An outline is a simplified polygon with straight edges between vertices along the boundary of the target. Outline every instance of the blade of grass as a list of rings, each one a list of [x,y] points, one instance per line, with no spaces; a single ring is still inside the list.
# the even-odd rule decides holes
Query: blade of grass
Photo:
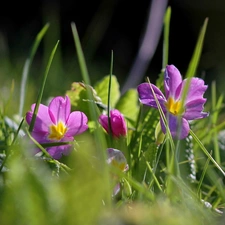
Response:
[[[153,89],[151,85],[150,79],[148,77],[147,80],[149,84],[150,88],[152,92],[158,108],[160,115],[161,118],[163,122],[165,127],[166,127],[166,134],[168,135],[170,142],[171,147],[174,151],[175,149],[175,148],[172,137],[170,130],[168,126],[167,120],[161,107],[157,98]]]
[[[45,85],[47,78],[50,68],[51,64],[55,54],[57,47],[59,43],[59,41],[57,41],[57,42],[51,53],[47,66],[45,72],[42,83],[38,96],[35,106],[34,111],[31,122],[29,128],[29,132],[31,133],[33,129],[37,114],[39,106],[40,105],[44,90]]]
[[[23,118],[19,125],[19,126],[15,134],[12,142],[11,145],[15,145],[14,144],[18,136],[20,130],[24,121],[24,118]],[[5,165],[8,158],[10,154],[10,151],[7,155],[6,153],[6,156],[3,161],[0,167],[0,172],[1,172],[4,166]]]
[[[45,160],[50,161],[60,166],[60,167],[63,171],[67,173],[67,171],[71,171],[71,169],[66,165],[53,158],[52,157],[46,150],[46,149],[42,147],[42,145],[37,142],[31,135],[29,131],[27,129],[27,132],[26,132],[28,136],[31,140],[44,154],[48,159]]]
[[[74,40],[77,53],[79,63],[81,71],[82,76],[84,81],[87,85],[91,85],[87,68],[83,52],[80,41],[79,37],[75,23],[72,22],[71,24],[72,32]],[[88,90],[89,98],[92,99],[92,95],[90,91],[91,90]]]
[[[168,195],[173,195],[174,191],[174,183],[171,178],[173,174],[175,177],[179,177],[180,175],[179,167],[175,152],[176,151],[172,136],[169,128],[167,120],[161,107],[157,98],[150,82],[149,78],[147,78],[151,91],[153,94],[155,100],[163,123],[166,128],[166,136],[169,140],[169,144],[167,141],[166,143],[167,155],[168,171],[167,182],[167,186],[166,191]],[[170,155],[168,150],[169,148],[168,144],[169,145],[170,143],[170,148],[172,155],[172,156]],[[170,160],[168,159],[170,156]]]
[[[204,39],[208,22],[208,18],[206,18],[204,22],[203,26],[200,32],[193,55],[189,64],[188,69],[186,74],[186,78],[189,78],[194,76],[199,62],[202,50]]]
[[[169,37],[170,25],[171,11],[171,7],[168,7],[165,14],[164,19],[164,30],[163,47],[163,55],[162,68],[165,68],[168,63],[169,53]]]
[[[213,113],[211,117],[212,119],[212,126],[215,127],[216,125],[219,113],[222,107],[221,107],[223,100],[223,96],[220,96],[219,100],[216,95],[216,84],[213,80],[211,90],[212,88],[212,95],[211,93],[212,98],[211,103],[212,101],[212,111]],[[217,164],[221,165],[220,150],[219,151],[218,137],[218,133],[216,129],[215,130],[212,135],[213,137],[214,152],[215,160],[219,163]],[[218,103],[217,104],[216,99],[218,99]]]
[[[91,84],[87,68],[84,55],[83,52],[80,41],[76,26],[74,22],[72,22],[71,25],[73,36],[77,53],[79,63],[83,79],[86,84],[91,86]],[[105,152],[106,146],[106,141],[104,137],[102,132],[100,132],[100,129],[97,129],[97,133],[96,131],[94,134],[96,138],[96,143],[98,147],[96,147],[100,150],[103,150],[100,152]],[[95,121],[96,125],[96,127],[98,127],[97,120],[98,122],[98,118],[96,112],[96,106],[93,104],[89,104],[89,107],[92,119]],[[88,96],[90,100],[94,101],[92,93],[90,89],[88,87],[87,90]],[[106,159],[106,157],[104,154],[104,159]]]
[[[153,178],[153,181],[155,181],[155,182],[157,186],[160,191],[163,191],[158,180],[153,171],[151,167],[149,162],[147,160],[146,163],[147,167],[151,174]],[[149,190],[153,184],[153,183],[152,181],[149,186]]]
[[[210,186],[209,184],[209,190],[212,190],[214,185],[216,187],[214,193],[211,191],[207,193],[207,198],[211,198],[216,192],[216,196],[217,195],[223,199],[224,202],[225,200],[224,183],[222,178],[221,177],[214,169],[214,167],[210,166],[209,166],[206,174],[208,182],[209,180],[211,184]]]
[[[110,117],[110,110],[111,108],[110,103],[111,87],[112,74],[113,68],[113,50],[111,53],[111,57],[110,72],[109,77],[108,92],[108,104],[107,102],[108,106],[107,110],[108,116],[109,131],[110,141],[110,146],[112,142],[112,129]]]
[[[75,23],[73,22],[72,21],[71,25],[73,37],[77,53],[80,68],[83,79],[86,84],[91,86],[91,84],[86,64],[85,59],[81,45],[80,40]],[[107,146],[106,143],[106,139],[104,138],[104,134],[102,130],[100,129],[96,129],[96,133],[95,131],[94,134],[95,141],[98,151],[100,157],[105,163],[107,158],[106,153]],[[99,124],[97,124],[98,119],[96,111],[97,110],[97,106],[93,104],[89,104],[90,113],[92,118],[95,123],[97,128],[99,128]],[[105,184],[108,190],[110,191],[110,186],[109,171],[107,166],[106,165],[104,171],[103,175]],[[109,192],[106,196],[106,204],[110,206],[111,206],[111,200]],[[89,99],[93,101],[93,96],[91,90],[87,87],[87,92]]]
[[[200,178],[199,181],[197,188],[197,196],[201,197],[200,196],[200,189],[204,178],[206,173],[206,171],[208,167],[210,160],[209,158],[208,158],[205,164]]]
[[[44,147],[42,147],[42,145],[37,142],[32,136],[28,130],[27,132],[26,132],[28,136],[35,145],[43,152],[45,156],[51,159],[54,159],[52,157]]]
[[[20,95],[19,113],[19,116],[22,117],[24,105],[25,100],[26,88],[27,78],[29,73],[30,67],[32,63],[34,56],[40,43],[43,38],[49,27],[49,26],[48,22],[41,30],[36,37],[33,45],[29,56],[26,60],[23,68],[21,84]]]
[[[146,197],[146,199],[153,201],[155,200],[155,196],[153,192],[150,190],[146,188],[147,187],[143,185],[139,182],[134,179],[133,178],[133,177],[121,171],[120,169],[113,166],[110,166],[109,169],[112,174],[116,174],[121,179],[125,178],[129,183],[130,185],[134,189],[141,194]]]
[[[213,158],[207,150],[202,143],[191,129],[190,132],[191,135],[198,144],[200,148],[201,148],[204,153],[210,160],[220,171],[223,175],[224,176],[225,176],[225,172],[223,170],[219,165]]]

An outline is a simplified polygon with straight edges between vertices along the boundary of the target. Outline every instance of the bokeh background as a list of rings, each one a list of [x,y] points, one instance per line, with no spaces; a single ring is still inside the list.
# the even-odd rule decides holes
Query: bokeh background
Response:
[[[76,24],[86,59],[92,84],[109,73],[111,52],[113,50],[114,60],[113,72],[117,77],[122,87],[129,75],[146,28],[149,12],[152,2],[148,0],[135,1],[103,0],[88,1],[66,0],[38,0],[34,1],[20,1],[12,2],[6,0],[0,10],[0,69],[1,97],[7,95],[7,90],[11,88],[13,79],[15,93],[19,92],[22,73],[25,60],[29,55],[33,43],[36,36],[46,23],[51,24],[34,58],[29,76],[27,101],[34,101],[51,52],[57,41],[61,40],[51,67],[46,85],[45,97],[53,95],[62,95],[74,81],[82,81],[71,29],[71,21]],[[202,25],[205,19],[209,18],[202,55],[196,75],[204,78],[210,89],[210,84],[213,80],[217,80],[217,89],[219,94],[225,92],[224,86],[225,66],[225,31],[223,22],[225,18],[225,4],[223,0],[206,1],[200,0],[196,1],[192,0],[170,0],[164,1],[167,6],[171,6],[171,18],[169,56],[169,63],[174,65],[184,74],[187,69],[190,60]],[[162,68],[162,62],[163,34],[161,33],[158,44],[156,42],[156,51],[143,74],[136,74],[143,80],[147,76],[154,82],[157,78]],[[14,97],[16,102],[18,97],[17,93]]]

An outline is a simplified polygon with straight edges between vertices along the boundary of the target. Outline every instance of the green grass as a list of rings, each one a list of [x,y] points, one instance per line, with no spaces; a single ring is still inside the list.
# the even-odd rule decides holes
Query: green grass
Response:
[[[32,130],[39,104],[47,104],[48,100],[55,93],[48,86],[53,78],[51,71],[54,67],[54,61],[60,41],[52,44],[52,48],[40,79],[35,82],[29,77],[32,70],[34,58],[40,43],[48,30],[49,23],[38,33],[21,73],[21,83],[12,79],[1,83],[0,94],[0,196],[0,224],[5,225],[25,224],[34,225],[46,224],[50,225],[57,224],[113,225],[118,224],[151,224],[168,225],[181,224],[185,225],[200,224],[224,224],[225,190],[224,182],[225,178],[225,166],[224,139],[219,134],[224,130],[225,124],[223,120],[224,115],[220,114],[224,104],[224,99],[222,95],[216,96],[216,84],[213,83],[211,96],[204,107],[211,113],[206,119],[193,121],[188,138],[183,140],[173,140],[170,134],[165,136],[158,130],[159,111],[142,105],[138,101],[137,91],[133,89],[128,90],[124,95],[120,94],[119,83],[116,76],[113,72],[113,53],[111,60],[108,64],[108,75],[93,83],[86,62],[75,23],[71,23],[71,34],[74,39],[74,51],[77,55],[77,60],[80,70],[78,79],[71,81],[71,86],[63,86],[61,91],[57,90],[62,97],[66,94],[71,98],[72,110],[82,110],[89,118],[89,130],[75,137],[74,148],[70,155],[64,156],[59,160],[52,159],[41,145],[43,155],[37,156],[32,155],[31,151],[34,145],[38,145],[30,134]],[[103,111],[108,112],[110,108],[116,108],[124,114],[129,130],[126,138],[114,139],[109,137],[98,123],[98,117]],[[106,163],[106,150],[109,146],[124,151],[130,169],[125,173],[110,167]],[[186,77],[196,77],[196,71],[200,57],[207,26],[207,18],[200,32],[199,37],[187,70]],[[169,30],[171,9],[167,8],[164,22],[164,43],[162,71],[168,62],[169,52]],[[37,106],[30,127],[24,119],[26,112],[35,101]],[[121,190],[116,196],[112,196],[115,181],[111,174],[116,175],[121,185]],[[163,83],[162,72],[159,70],[159,77],[156,83],[161,87]],[[0,72],[7,74],[6,65]]]

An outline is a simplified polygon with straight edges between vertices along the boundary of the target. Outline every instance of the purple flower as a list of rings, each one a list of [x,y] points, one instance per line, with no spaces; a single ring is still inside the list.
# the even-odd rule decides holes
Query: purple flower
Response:
[[[87,130],[88,126],[86,125],[88,120],[86,116],[83,112],[77,111],[71,112],[71,105],[69,97],[65,95],[65,98],[59,96],[52,99],[48,106],[41,104],[39,106],[37,115],[32,133],[35,140],[41,144],[45,143],[62,142],[70,142],[74,140],[74,136],[82,133]],[[58,146],[50,147],[46,149],[51,156],[55,159],[58,159],[62,157],[62,154],[68,155],[71,150],[71,145],[67,144],[68,145],[62,145]],[[26,117],[26,122],[30,125],[35,107],[35,103],[31,107],[31,111],[27,112]],[[41,151],[38,148],[37,152]]]
[[[125,120],[122,114],[121,114],[119,110],[115,109],[111,110],[110,111],[110,118],[111,130],[113,137],[117,137],[118,138],[121,136],[126,136],[127,134],[127,128]],[[110,132],[108,117],[107,115],[102,114],[99,118],[99,122],[106,131],[107,133],[111,133]]]
[[[111,148],[108,148],[107,151],[107,163],[112,166],[113,166],[123,172],[126,172],[129,168],[127,161],[123,153],[119,150]],[[120,184],[116,175],[113,176],[113,177],[116,182],[116,184],[114,188],[113,194],[116,195],[120,190]]]
[[[190,130],[188,121],[193,120],[204,118],[208,116],[208,113],[204,112],[203,111],[206,100],[203,96],[208,86],[204,84],[204,80],[197,78],[190,78],[189,86],[184,100],[182,100],[182,97],[187,79],[183,80],[179,71],[174,65],[168,65],[165,70],[164,77],[164,82],[165,96],[159,88],[152,84],[151,86],[154,91],[160,105],[165,115],[168,120],[168,125],[172,136],[181,139],[186,138]],[[142,83],[137,88],[139,95],[139,99],[141,103],[155,108],[158,108],[153,94],[150,87],[149,83]],[[163,132],[166,133],[166,129],[161,117],[160,121]]]

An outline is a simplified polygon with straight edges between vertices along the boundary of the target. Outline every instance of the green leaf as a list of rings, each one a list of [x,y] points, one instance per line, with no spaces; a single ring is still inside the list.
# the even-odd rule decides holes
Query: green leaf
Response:
[[[139,110],[138,99],[138,94],[136,90],[137,89],[130,89],[120,98],[115,107],[117,109],[124,115],[127,120],[128,118],[128,126],[130,125],[134,126],[135,121],[136,121]],[[130,123],[132,124],[129,124]]]
[[[210,154],[202,143],[191,129],[190,132],[190,133],[193,138],[197,143],[202,150],[203,152],[210,160],[215,166],[223,175],[224,176],[225,176],[225,172],[224,171],[220,166],[214,159]]]
[[[104,78],[95,84],[94,89],[96,90],[97,94],[101,99],[103,104],[107,105],[108,101],[108,92],[109,76],[105,76]],[[111,80],[111,92],[110,96],[111,96],[110,102],[111,104],[110,108],[115,108],[115,106],[120,97],[120,95],[119,84],[115,75],[112,75]]]
[[[80,108],[81,106],[82,108],[83,101],[84,99],[88,99],[87,93],[85,88],[83,84],[82,86],[82,83],[78,82],[73,82],[71,86],[71,90],[69,90],[65,93],[70,97],[71,103],[71,105],[76,109]]]
[[[140,142],[141,144],[141,151],[146,152],[149,148],[149,147],[153,142],[156,146],[155,132],[156,126],[159,120],[159,115],[158,110],[151,108],[143,106],[143,110],[142,113],[140,121],[139,119],[137,130],[135,130],[134,134],[132,137],[131,142],[129,148],[132,149],[132,154],[134,155],[134,159],[136,160],[139,158],[140,146]]]
[[[43,78],[41,87],[39,91],[36,103],[34,110],[34,111],[29,128],[29,132],[32,132],[36,118],[39,106],[41,102],[47,78],[52,62],[58,46],[59,42],[58,40],[52,51],[46,68],[45,73]]]
[[[23,113],[23,109],[25,100],[26,92],[26,87],[28,75],[30,71],[30,69],[32,62],[37,50],[40,43],[43,38],[49,27],[49,26],[48,22],[41,30],[36,37],[34,43],[33,43],[31,51],[29,57],[26,59],[25,64],[23,68],[22,78],[21,81],[20,98],[19,110],[19,114],[22,118]]]
[[[196,46],[193,55],[189,64],[187,73],[186,74],[186,78],[189,78],[195,76],[195,74],[200,58],[205,35],[208,22],[208,18],[206,18],[204,22],[203,26],[200,32],[198,40],[196,44]]]
[[[92,102],[92,104],[96,104],[102,105],[102,101],[101,100],[97,95],[95,90],[90,86],[80,82],[73,82],[71,86],[71,89],[66,92],[66,93],[69,97],[71,101],[72,109],[74,110],[78,110],[83,112],[89,117],[87,118],[92,118],[91,115],[89,103]],[[87,89],[89,89],[91,92],[93,101],[89,99],[89,97]]]
[[[170,25],[171,11],[171,7],[168,7],[165,14],[164,19],[164,31],[163,48],[163,59],[162,68],[165,68],[168,63],[169,47],[169,37]]]
[[[147,166],[146,163],[147,161],[151,167],[153,167],[156,161],[157,153],[158,148],[157,147],[155,143],[151,142],[148,146],[148,148],[143,149],[143,147],[138,161],[137,162],[135,168],[135,172],[134,170],[133,174],[137,180],[141,182],[141,181],[145,181],[147,184],[152,178],[152,174],[148,172],[146,173]]]

